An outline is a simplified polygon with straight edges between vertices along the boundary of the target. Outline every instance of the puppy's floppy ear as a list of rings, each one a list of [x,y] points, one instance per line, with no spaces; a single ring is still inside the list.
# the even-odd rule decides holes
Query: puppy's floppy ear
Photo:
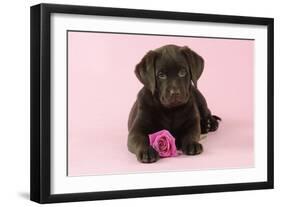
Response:
[[[189,64],[191,74],[191,78],[194,85],[197,89],[197,82],[201,75],[203,71],[204,67],[204,59],[192,50],[186,46],[185,46],[181,48],[181,50],[185,56]]]
[[[146,86],[154,95],[155,87],[155,60],[157,53],[154,51],[149,51],[136,66],[135,69],[135,73],[140,82],[144,84],[145,88]]]

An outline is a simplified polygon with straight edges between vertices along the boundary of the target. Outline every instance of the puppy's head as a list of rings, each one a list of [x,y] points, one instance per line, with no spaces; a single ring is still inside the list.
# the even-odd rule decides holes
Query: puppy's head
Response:
[[[152,93],[161,103],[164,107],[171,108],[187,103],[189,99],[190,95],[190,90],[192,82],[195,87],[197,87],[197,81],[201,75],[203,71],[204,66],[204,62],[203,58],[187,47],[181,47],[174,45],[167,45],[154,50],[148,52],[137,65],[135,69],[135,73],[137,77]]]

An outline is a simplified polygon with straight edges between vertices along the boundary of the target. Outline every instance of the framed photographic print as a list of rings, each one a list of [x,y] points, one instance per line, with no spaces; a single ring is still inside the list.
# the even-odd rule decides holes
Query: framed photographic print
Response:
[[[31,200],[41,203],[46,203],[156,196],[216,192],[262,189],[273,189],[273,18],[268,18],[188,13],[176,12],[46,4],[31,6]]]

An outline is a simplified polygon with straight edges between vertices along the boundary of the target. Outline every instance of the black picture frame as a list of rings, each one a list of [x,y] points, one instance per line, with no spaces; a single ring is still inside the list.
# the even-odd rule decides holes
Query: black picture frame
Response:
[[[40,4],[31,7],[31,35],[30,39],[31,45],[31,144],[30,160],[31,162],[30,187],[30,200],[40,203],[47,203],[94,200],[158,196],[186,194],[203,193],[246,190],[265,189],[269,189],[273,188],[274,178],[274,162],[273,131],[274,115],[273,96],[274,92],[273,71],[274,19],[268,18],[206,14],[184,13],[179,12],[161,11],[112,8],[67,5],[45,4]],[[51,100],[50,79],[51,81],[50,66],[50,34],[51,30],[50,15],[53,13],[60,13],[75,14],[142,18],[190,21],[199,22],[243,24],[254,25],[262,25],[267,26],[267,73],[268,77],[267,84],[267,102],[268,106],[267,111],[267,145],[267,181],[263,182],[255,182],[232,184],[227,184],[196,186],[159,188],[115,191],[77,193],[67,194],[51,194],[51,172],[51,161],[50,156],[51,145],[50,141],[51,113],[50,115]]]

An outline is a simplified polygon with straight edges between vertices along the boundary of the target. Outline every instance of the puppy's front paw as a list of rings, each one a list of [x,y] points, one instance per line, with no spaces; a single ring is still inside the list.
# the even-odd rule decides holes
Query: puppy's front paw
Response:
[[[137,155],[138,162],[139,161],[143,163],[151,163],[155,162],[159,159],[159,155],[158,152],[156,152],[151,146],[145,149],[140,150]]]
[[[189,143],[184,147],[183,152],[187,155],[195,155],[199,154],[203,152],[203,148],[202,144],[201,144],[197,142],[193,142]]]

